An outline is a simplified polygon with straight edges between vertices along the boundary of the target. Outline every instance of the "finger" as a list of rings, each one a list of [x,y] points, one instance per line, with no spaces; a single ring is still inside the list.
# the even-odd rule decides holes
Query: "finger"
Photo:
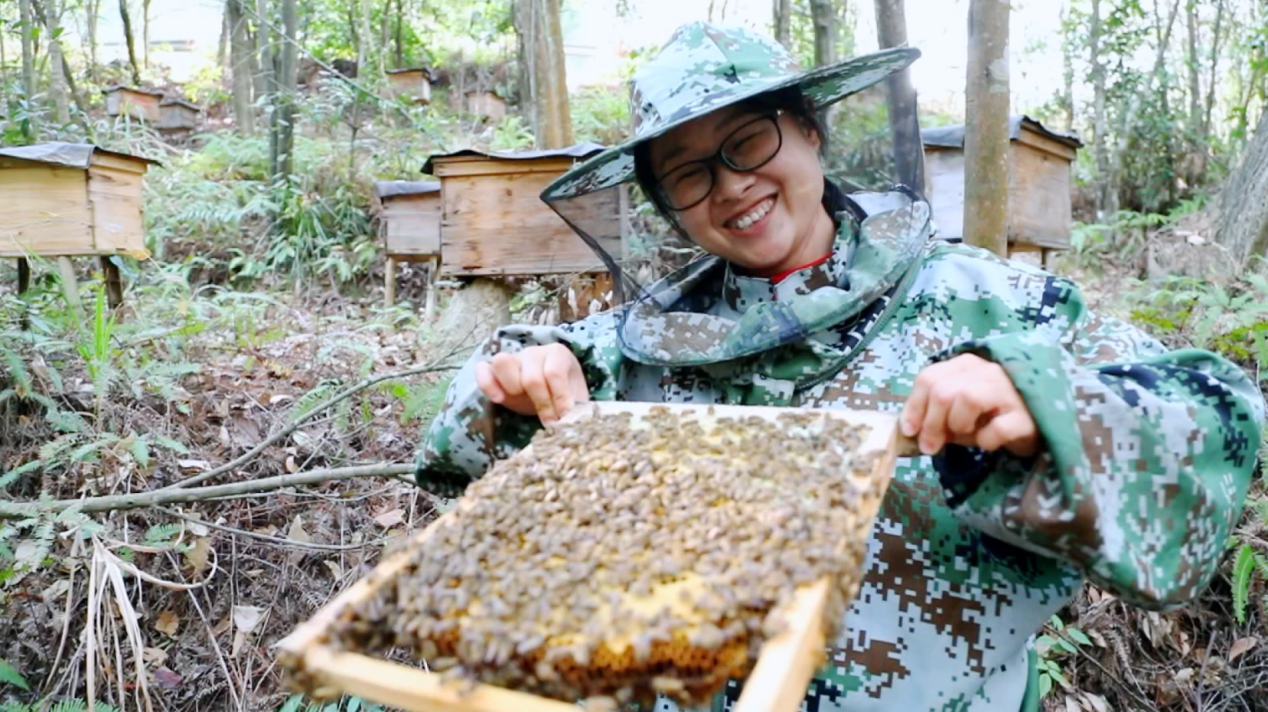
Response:
[[[489,400],[495,403],[500,404],[506,401],[506,394],[497,380],[490,364],[483,362],[475,364],[475,374],[477,385]]]
[[[584,403],[590,401],[590,395],[584,374],[579,363],[577,363],[570,373],[570,381],[571,391],[577,403]]]
[[[981,427],[982,415],[990,410],[986,403],[990,398],[989,393],[983,393],[983,385],[989,391],[989,383],[971,383],[962,388],[952,404],[946,419],[946,427],[949,437],[954,438],[973,434]]]
[[[557,419],[545,371],[545,356],[541,349],[531,348],[522,352],[520,378],[524,391],[530,398],[536,410],[538,416],[544,423]]]
[[[1033,455],[1038,449],[1038,436],[1033,419],[1024,408],[1019,410],[1011,410],[995,417],[977,433],[976,445],[986,451],[992,451],[1007,447],[1016,454],[1023,456]]]
[[[913,437],[919,432],[921,424],[924,420],[929,392],[938,380],[938,374],[945,370],[945,363],[939,363],[928,366],[921,370],[914,381],[913,388],[908,397],[902,414],[900,418],[900,428],[903,434],[908,437]]]
[[[922,452],[927,455],[936,454],[947,441],[946,420],[961,387],[957,380],[943,379],[931,388],[926,400],[925,415],[919,430],[919,445]]]
[[[500,353],[495,355],[490,363],[492,373],[507,398],[513,398],[522,394],[524,390],[521,381],[521,371],[522,367],[520,359],[517,355],[506,353]]]
[[[572,386],[572,373],[576,366],[576,358],[566,346],[559,345],[555,347],[549,347],[546,351],[543,369],[550,394],[555,414],[560,417],[567,413],[573,406],[575,402]]]

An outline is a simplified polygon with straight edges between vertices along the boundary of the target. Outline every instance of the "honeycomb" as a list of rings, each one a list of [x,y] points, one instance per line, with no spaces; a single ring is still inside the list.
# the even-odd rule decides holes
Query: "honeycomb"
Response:
[[[345,609],[328,633],[331,646],[364,653],[402,647],[461,687],[480,682],[568,701],[587,700],[595,710],[665,695],[685,705],[705,704],[730,678],[742,678],[752,669],[763,642],[783,630],[783,614],[797,588],[828,577],[833,584],[822,625],[830,636],[857,588],[870,520],[885,484],[868,478],[876,455],[857,452],[866,427],[812,413],[781,414],[776,422],[757,417],[724,418],[707,411],[674,411],[655,407],[644,417],[604,414],[543,429],[526,450],[500,463],[468,488],[452,513],[409,553],[409,564],[367,599]]]

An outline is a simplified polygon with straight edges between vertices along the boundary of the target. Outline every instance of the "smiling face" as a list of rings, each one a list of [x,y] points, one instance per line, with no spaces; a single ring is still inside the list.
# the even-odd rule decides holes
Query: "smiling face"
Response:
[[[753,171],[736,172],[719,161],[713,161],[714,184],[707,198],[695,205],[673,213],[682,229],[701,248],[738,265],[756,276],[771,276],[811,262],[830,253],[835,229],[831,218],[822,205],[823,175],[818,158],[819,134],[796,118],[784,112],[777,119],[783,143],[773,158]],[[731,147],[746,134],[765,113],[737,106],[719,110],[677,127],[651,142],[649,156],[652,173],[658,178],[680,176],[682,164],[715,155],[725,140]],[[735,156],[743,147],[729,153]]]

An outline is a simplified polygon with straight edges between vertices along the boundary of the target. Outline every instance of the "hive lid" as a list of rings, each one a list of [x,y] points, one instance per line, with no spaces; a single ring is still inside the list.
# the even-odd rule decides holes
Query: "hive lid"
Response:
[[[167,106],[178,105],[196,111],[201,111],[202,107],[193,103],[181,99],[171,98],[166,98],[160,104],[160,106]]]
[[[445,154],[436,154],[429,157],[422,168],[422,172],[431,174],[434,162],[439,159],[467,156],[476,156],[506,160],[526,160],[555,157],[567,157],[579,159],[587,158],[606,149],[602,144],[586,142],[559,149],[532,150],[522,151],[481,151],[473,149],[465,149]]]
[[[415,72],[423,72],[429,80],[435,80],[435,70],[426,66],[420,66],[418,67],[412,67],[387,70],[386,74],[391,75],[412,73]]]
[[[142,161],[148,164],[158,164],[158,161],[140,156],[103,149],[90,144],[54,142],[21,147],[0,148],[0,156],[38,163],[60,165],[78,168],[87,168],[91,165],[93,153],[98,153]]]
[[[413,181],[395,180],[393,181],[379,181],[374,183],[375,193],[380,199],[384,198],[407,195],[429,194],[439,192],[442,185],[437,181]]]
[[[159,97],[161,98],[164,96],[161,92],[145,89],[116,84],[116,85],[107,86],[101,90],[103,94],[110,93],[117,91],[130,91],[136,93]]]
[[[1010,117],[1009,126],[1010,140],[1018,140],[1023,127],[1033,131],[1045,137],[1077,150],[1084,145],[1076,132],[1061,132],[1050,129],[1037,120],[1024,115]],[[965,125],[954,125],[921,130],[921,138],[924,145],[931,146],[962,149],[964,145]]]

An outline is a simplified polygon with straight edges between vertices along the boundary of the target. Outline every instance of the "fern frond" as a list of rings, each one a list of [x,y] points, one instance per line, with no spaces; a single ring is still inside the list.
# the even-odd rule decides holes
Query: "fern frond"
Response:
[[[1239,549],[1234,565],[1233,588],[1233,605],[1236,618],[1239,624],[1244,624],[1246,619],[1246,610],[1248,595],[1250,589],[1251,577],[1255,567],[1255,553],[1253,547],[1244,543]]]
[[[0,489],[5,488],[23,474],[36,470],[43,464],[41,460],[37,459],[28,462],[0,475]]]
[[[129,444],[128,449],[133,458],[141,468],[148,468],[151,458],[149,447],[147,440],[143,438],[134,438]]]
[[[293,423],[307,416],[311,411],[336,392],[339,383],[332,381],[326,381],[319,384],[299,398],[291,409],[287,416],[287,423]]]
[[[14,686],[24,691],[28,691],[29,687],[28,683],[19,671],[4,659],[0,659],[0,683]]]
[[[149,528],[145,535],[145,540],[147,544],[158,544],[167,543],[174,537],[182,531],[182,525],[175,523],[168,523],[155,525]]]

